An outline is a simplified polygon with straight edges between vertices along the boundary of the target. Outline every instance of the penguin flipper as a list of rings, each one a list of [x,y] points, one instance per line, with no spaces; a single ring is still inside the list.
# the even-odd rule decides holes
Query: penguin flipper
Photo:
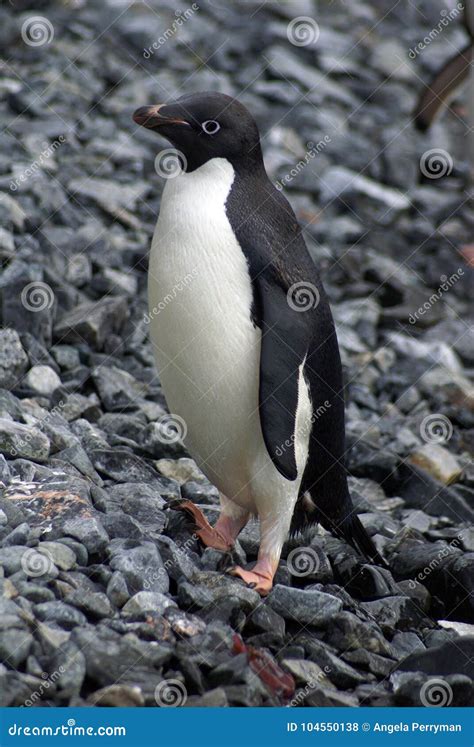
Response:
[[[265,273],[255,280],[257,292],[262,334],[260,364],[259,405],[261,426],[266,447],[271,458],[280,473],[289,480],[296,480],[297,470],[295,452],[295,434],[300,368],[304,362],[311,335],[311,315],[297,312],[289,305],[285,288]]]
[[[414,116],[416,127],[423,132],[428,129],[441,108],[448,101],[467,78],[472,58],[472,41],[469,44],[448,61],[430,84],[426,86],[418,101]]]

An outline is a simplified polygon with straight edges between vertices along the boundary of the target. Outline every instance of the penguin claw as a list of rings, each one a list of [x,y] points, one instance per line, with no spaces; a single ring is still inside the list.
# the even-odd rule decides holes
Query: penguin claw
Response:
[[[248,588],[255,590],[262,596],[266,596],[271,591],[273,584],[273,574],[268,573],[267,571],[261,572],[255,568],[251,571],[247,571],[239,566],[235,566],[227,571],[227,573],[243,581]]]
[[[173,505],[173,509],[182,511],[186,513],[192,518],[194,525],[194,532],[206,547],[210,547],[225,552],[232,550],[232,546],[223,536],[220,532],[210,525],[203,513],[195,504],[188,500]]]

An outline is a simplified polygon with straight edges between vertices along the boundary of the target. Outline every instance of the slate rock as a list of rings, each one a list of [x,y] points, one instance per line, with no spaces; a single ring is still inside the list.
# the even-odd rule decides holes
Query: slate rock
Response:
[[[9,389],[15,388],[20,381],[22,376],[28,365],[28,357],[23,347],[19,336],[16,330],[7,328],[0,330],[0,386]]]
[[[342,609],[342,602],[337,598],[322,592],[299,589],[276,585],[268,597],[268,605],[286,619],[312,626],[319,627],[323,626],[337,613]]]
[[[49,456],[50,450],[50,442],[47,436],[36,428],[18,423],[13,422],[4,418],[0,418],[0,450],[11,457],[17,457],[31,459],[40,462],[45,462]]]
[[[54,332],[57,340],[63,342],[88,342],[95,350],[102,350],[110,334],[119,332],[127,316],[127,302],[122,298],[109,297],[96,302],[81,304],[71,311],[63,315],[55,325]]]

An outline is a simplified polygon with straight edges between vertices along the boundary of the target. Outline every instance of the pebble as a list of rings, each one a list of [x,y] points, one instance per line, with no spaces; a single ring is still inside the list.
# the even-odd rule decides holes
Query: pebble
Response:
[[[447,449],[440,445],[436,444],[426,444],[411,454],[410,461],[431,474],[434,478],[447,485],[457,481],[462,473],[462,468],[456,458]]]

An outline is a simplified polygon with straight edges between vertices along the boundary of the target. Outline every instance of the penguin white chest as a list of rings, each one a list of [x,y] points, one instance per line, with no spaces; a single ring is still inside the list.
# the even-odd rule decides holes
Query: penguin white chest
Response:
[[[247,261],[226,215],[225,206],[235,175],[232,165],[225,159],[213,159],[195,171],[168,180],[162,198],[160,213],[152,244],[149,271],[149,302],[151,335],[160,379],[170,412],[179,415],[186,424],[186,446],[209,479],[229,498],[250,511],[260,510],[263,503],[273,504],[275,500],[288,510],[296,498],[300,480],[289,483],[277,470],[270,458],[264,443],[259,414],[259,375],[261,332],[250,319],[253,296]],[[300,371],[300,397],[297,416],[297,429],[306,430],[303,439],[295,438],[296,458],[300,475],[306,463],[310,406],[307,389]],[[289,489],[293,496],[286,508]]]
[[[152,244],[149,272],[149,300],[151,335],[161,382],[170,410],[184,419],[187,431],[186,444],[202,468],[223,492],[244,485],[249,479],[247,459],[248,442],[261,439],[258,412],[258,390],[260,343],[260,332],[251,321],[252,288],[246,260],[226,215],[225,205],[234,177],[234,170],[226,159],[213,159],[197,170],[168,180],[162,198],[160,214]]]

